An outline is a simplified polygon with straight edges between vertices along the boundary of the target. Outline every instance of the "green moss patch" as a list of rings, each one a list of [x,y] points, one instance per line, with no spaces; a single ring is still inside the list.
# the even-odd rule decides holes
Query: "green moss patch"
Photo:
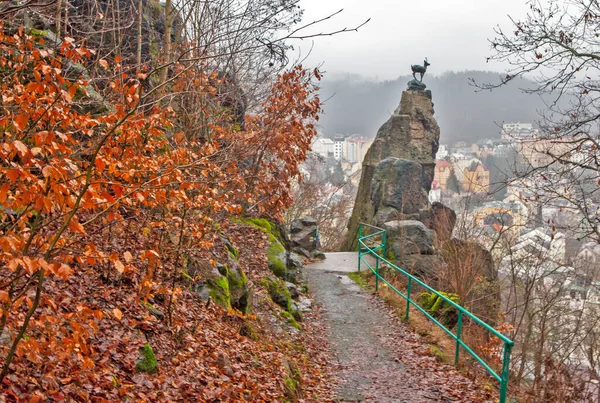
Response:
[[[362,288],[367,288],[368,284],[362,272],[354,272],[346,273],[347,276],[355,282]],[[363,273],[367,273],[366,271]]]
[[[228,278],[223,276],[211,281],[210,282],[210,291],[209,295],[216,303],[226,308],[231,308],[231,296],[229,286]]]
[[[299,330],[301,329],[301,325],[296,321],[293,315],[286,311],[282,311],[280,314],[280,316],[286,320],[288,324],[295,328]]]
[[[245,337],[247,337],[257,342],[259,338],[256,332],[252,326],[252,325],[246,322],[241,327],[239,331],[239,334]]]
[[[452,326],[456,324],[458,316],[457,309],[447,302],[445,299],[434,293],[430,293],[424,292],[419,295],[418,302],[429,314],[437,319],[445,325]],[[453,293],[448,293],[440,292],[438,293],[456,304],[460,304],[460,299],[458,295]]]
[[[286,362],[286,367],[287,373],[284,378],[285,388],[285,394],[287,398],[291,401],[296,401],[302,394],[302,390],[301,386],[302,378],[300,373],[297,367],[294,363],[290,362]]]
[[[262,284],[266,287],[270,297],[273,301],[284,309],[289,313],[291,310],[291,296],[284,282],[280,280],[268,277],[262,280]]]
[[[150,345],[147,342],[140,350],[140,359],[137,360],[135,368],[137,372],[141,373],[154,374],[158,372],[157,361],[154,353]]]
[[[248,218],[246,219],[236,219],[235,221],[249,225],[262,231],[267,235],[269,243],[269,247],[267,252],[268,264],[270,271],[278,277],[285,279],[287,270],[286,251],[283,245],[283,240],[276,224],[264,218]]]

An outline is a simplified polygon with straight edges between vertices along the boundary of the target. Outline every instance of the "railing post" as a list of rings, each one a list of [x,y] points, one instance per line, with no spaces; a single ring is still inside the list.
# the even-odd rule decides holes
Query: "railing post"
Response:
[[[412,277],[408,277],[407,294],[407,302],[406,309],[405,320],[408,321],[409,319],[409,312],[411,296],[412,281]]]
[[[506,402],[508,382],[509,378],[509,367],[511,350],[512,346],[506,342],[504,344],[504,351],[502,368],[501,379],[502,379],[500,387],[500,396],[499,403],[504,403]]]
[[[462,310],[459,310],[457,327],[456,340],[455,360],[454,365],[458,367],[459,360],[460,344],[461,332],[462,330],[463,314]]]
[[[387,259],[387,232],[385,231],[384,230],[382,238],[383,240],[383,258],[386,259]]]
[[[376,280],[376,285],[375,289],[377,293],[378,290],[379,276],[379,257],[376,253],[375,255],[376,263],[376,277],[375,282]]]
[[[361,269],[361,247],[362,229],[362,224],[359,224],[358,235],[358,269],[359,273]]]

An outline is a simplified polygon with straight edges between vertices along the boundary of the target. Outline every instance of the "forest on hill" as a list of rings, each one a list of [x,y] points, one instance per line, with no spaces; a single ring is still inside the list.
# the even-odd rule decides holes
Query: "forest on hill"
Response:
[[[478,84],[495,83],[499,82],[500,73],[480,71],[463,71],[461,72],[447,72],[440,75],[425,75],[424,82],[432,92],[435,108],[436,118],[441,129],[441,142],[451,144],[457,141],[475,142],[478,138],[499,138],[500,128],[503,122],[535,122],[539,117],[538,112],[545,106],[540,96],[525,93],[521,89],[533,87],[534,83],[524,78],[519,78],[510,83],[493,91],[481,90],[474,86],[471,80]],[[401,93],[406,87],[406,83],[413,78],[409,75],[402,75],[395,80],[383,81],[376,81],[356,75],[332,75],[326,75],[321,83],[321,97],[324,101],[323,112],[320,117],[319,125],[325,136],[333,136],[338,133],[349,134],[361,134],[367,137],[374,137],[378,129],[396,108],[399,102]]]

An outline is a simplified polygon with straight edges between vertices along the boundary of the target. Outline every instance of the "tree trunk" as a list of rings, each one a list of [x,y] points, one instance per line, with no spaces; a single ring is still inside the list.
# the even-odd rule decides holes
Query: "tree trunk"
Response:
[[[172,0],[166,0],[165,9],[165,31],[164,36],[163,59],[163,64],[165,64],[161,72],[160,82],[163,86],[167,80],[169,67],[166,65],[170,62],[171,42],[172,18]],[[164,92],[164,86],[161,90],[161,92]]]
[[[61,32],[62,26],[61,28],[62,18],[62,0],[57,0],[57,8],[55,20],[55,28],[57,39],[61,39]]]
[[[137,40],[137,52],[136,59],[137,69],[138,73],[141,69],[142,59],[142,33],[143,11],[143,0],[138,0],[138,20],[137,35],[138,33]]]

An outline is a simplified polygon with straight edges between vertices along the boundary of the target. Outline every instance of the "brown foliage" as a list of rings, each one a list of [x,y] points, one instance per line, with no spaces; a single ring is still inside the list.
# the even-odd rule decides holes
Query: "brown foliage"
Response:
[[[99,399],[174,400],[198,395],[202,399],[249,397],[276,401],[284,385],[278,384],[282,367],[277,354],[268,351],[268,344],[252,343],[231,331],[246,319],[233,312],[225,314],[214,306],[203,310],[196,297],[186,288],[180,269],[189,258],[204,258],[215,264],[220,258],[221,240],[228,218],[250,209],[278,216],[290,204],[289,187],[310,144],[319,103],[311,83],[313,74],[298,66],[279,76],[259,113],[249,117],[245,131],[235,128],[219,111],[210,79],[199,66],[174,65],[173,91],[213,100],[201,113],[205,116],[204,137],[187,130],[183,98],[165,107],[143,92],[144,73],[130,78],[117,58],[113,66],[117,78],[109,83],[105,101],[111,105],[106,113],[93,117],[78,107],[78,100],[87,97],[92,84],[82,77],[66,76],[69,65],[87,60],[94,52],[65,38],[58,50],[45,47],[42,39],[33,39],[21,30],[12,36],[0,31],[0,72],[2,89],[0,167],[0,297],[2,308],[0,323],[2,371],[0,381],[14,400],[47,396],[78,401]],[[132,373],[138,348],[146,339],[155,342],[163,372],[154,380]],[[213,365],[216,352],[227,348],[233,352],[231,359],[238,375],[233,382],[226,380]],[[160,324],[145,308],[147,301],[160,305],[167,315]],[[265,370],[254,372],[249,363],[257,354]]]

